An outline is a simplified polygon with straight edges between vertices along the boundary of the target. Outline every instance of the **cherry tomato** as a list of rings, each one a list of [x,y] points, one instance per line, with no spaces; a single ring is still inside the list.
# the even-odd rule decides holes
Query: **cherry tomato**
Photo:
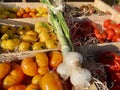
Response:
[[[108,28],[110,25],[112,21],[111,19],[108,19],[104,20],[103,26],[106,28]]]
[[[99,30],[95,29],[94,32],[95,35],[97,39],[104,40],[107,38],[107,35],[105,31],[103,30]]]
[[[112,27],[116,34],[119,35],[120,35],[120,27],[116,26],[118,25],[113,25],[113,27]]]
[[[112,42],[120,42],[120,35],[114,35],[112,39]]]
[[[105,30],[107,34],[107,40],[111,41],[114,35],[115,35],[115,31],[112,29],[107,29]]]

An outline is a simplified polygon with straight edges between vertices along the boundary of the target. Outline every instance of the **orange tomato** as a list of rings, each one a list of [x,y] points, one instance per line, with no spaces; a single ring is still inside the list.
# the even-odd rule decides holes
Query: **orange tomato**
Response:
[[[26,90],[26,86],[22,84],[17,84],[19,85],[14,85],[8,88],[7,90]]]
[[[41,86],[42,90],[63,90],[61,82],[59,78],[55,72],[50,72],[46,74],[45,74],[42,79],[41,84]]]
[[[33,76],[37,74],[38,72],[37,63],[33,61],[35,60],[31,57],[26,57],[28,58],[24,58],[21,63],[21,67],[24,73],[29,76]]]
[[[41,81],[43,76],[39,74],[35,75],[32,79],[32,84],[41,85]]]
[[[10,63],[3,62],[5,63],[0,63],[0,80],[4,78],[10,71]]]
[[[38,73],[42,75],[43,75],[49,72],[49,67],[47,66],[42,66],[38,68]]]
[[[48,57],[46,53],[44,52],[39,52],[41,53],[37,53],[35,56],[35,59],[39,67],[40,66],[48,66]]]
[[[51,51],[49,55],[50,63],[50,67],[55,68],[57,68],[59,64],[63,61],[63,57],[61,52],[57,51],[52,51],[52,53]]]
[[[26,7],[25,10],[26,13],[30,13],[31,11],[30,7]]]
[[[2,84],[4,89],[6,89],[13,85],[21,83],[23,80],[25,75],[24,74],[22,70],[20,65],[16,66],[15,67],[13,70],[11,70],[10,74],[7,75],[3,81],[3,83]]]
[[[26,89],[27,90],[40,90],[40,87],[38,85],[34,84],[29,84]]]

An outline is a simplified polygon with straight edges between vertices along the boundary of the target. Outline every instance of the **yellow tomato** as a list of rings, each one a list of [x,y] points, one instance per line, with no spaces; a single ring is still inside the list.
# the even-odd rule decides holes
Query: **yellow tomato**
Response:
[[[35,42],[34,44],[33,42],[32,49],[33,50],[38,50],[45,49],[45,44],[41,42]]]
[[[19,45],[18,50],[21,51],[28,51],[30,46],[30,43],[22,41]]]
[[[7,25],[3,25],[2,27],[1,25],[1,30],[0,31],[3,35],[4,32],[5,34],[8,29],[10,27]]]
[[[10,69],[10,63],[3,62],[5,63],[0,63],[0,80],[4,78],[10,71],[11,67]]]
[[[40,75],[44,75],[49,72],[49,67],[47,66],[42,66],[38,68],[38,72]]]
[[[50,39],[53,40],[57,40],[57,35],[56,34],[52,32],[53,33],[49,33]]]
[[[16,48],[20,43],[20,39],[16,38],[14,38],[13,40],[15,43]]]
[[[45,32],[41,32],[39,35],[39,38],[41,42],[45,42],[49,39],[50,39],[49,33],[44,31]]]
[[[48,29],[46,27],[42,26],[36,26],[35,29],[36,32],[39,33],[44,32],[44,31],[48,32]]]
[[[50,49],[55,48],[57,48],[57,45],[56,45],[54,40],[49,39],[45,41],[46,48]]]
[[[3,88],[6,89],[12,86],[13,85],[18,84],[22,82],[24,78],[24,74],[22,70],[20,65],[16,65],[18,66],[14,68],[10,73],[10,74],[7,75],[3,81]]]
[[[6,49],[9,50],[15,50],[16,43],[11,39],[8,39],[6,45]]]
[[[1,46],[3,49],[7,49],[6,44],[7,44],[7,40],[2,40],[1,42]]]
[[[32,79],[32,84],[41,85],[41,81],[43,76],[39,74],[35,75]]]
[[[37,33],[31,30],[28,31],[27,30],[25,34],[27,35],[31,35],[36,37],[37,35]]]
[[[49,55],[50,63],[50,67],[55,68],[57,68],[60,63],[62,63],[63,59],[62,53],[58,51],[52,51],[52,53],[51,51]]]
[[[44,52],[40,52],[35,55],[35,59],[39,67],[40,66],[48,66],[49,61],[48,63],[48,57],[46,53]]]
[[[33,84],[29,84],[26,89],[27,90],[40,90],[40,89],[39,85]]]
[[[8,88],[7,90],[26,90],[26,86],[22,84],[17,84],[19,85],[14,85]]]
[[[23,41],[33,43],[31,42],[35,42],[37,39],[37,37],[32,35],[22,35],[21,38]]]
[[[2,35],[1,40],[5,40],[9,39],[9,35],[5,33],[5,34]]]
[[[29,58],[24,58],[21,63],[21,67],[24,73],[29,76],[35,76],[38,72],[37,63],[33,61],[35,60],[31,57],[27,57]]]
[[[41,84],[41,86],[42,90],[63,90],[62,85],[59,78],[56,74],[55,72],[50,72],[46,74],[45,74],[42,79]]]

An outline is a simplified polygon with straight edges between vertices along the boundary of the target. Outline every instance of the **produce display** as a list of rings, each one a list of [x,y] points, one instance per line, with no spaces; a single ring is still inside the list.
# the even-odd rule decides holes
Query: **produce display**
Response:
[[[18,27],[11,26],[7,25],[2,25],[1,28],[0,32],[1,34],[0,38],[1,38],[0,46],[1,50],[1,53],[14,52],[19,52],[28,51],[39,50],[46,49],[57,48],[58,44],[58,40],[56,35],[53,30],[52,26],[47,22],[43,22],[39,21],[38,23],[37,21],[34,27],[34,28],[29,27],[31,26],[25,25]]]
[[[17,57],[7,60],[6,58],[2,58],[6,60],[1,60],[0,65],[0,90],[119,90],[120,88],[119,82],[120,62],[119,48],[116,47],[117,53],[109,49],[102,51],[95,50],[88,52],[86,51],[90,49],[85,47],[86,45],[90,45],[94,46],[95,45],[94,49],[96,49],[97,45],[103,45],[111,43],[119,43],[120,39],[120,23],[118,23],[109,18],[104,20],[101,25],[98,21],[93,21],[87,18],[77,18],[75,17],[84,16],[96,15],[99,17],[102,15],[109,15],[111,12],[105,12],[101,11],[96,7],[91,4],[83,5],[78,7],[70,6],[65,3],[65,8],[61,5],[63,0],[53,0],[53,2],[46,0],[40,0],[41,3],[46,4],[47,8],[42,7],[34,8],[27,7],[25,8],[4,8],[0,6],[0,11],[1,13],[0,18],[4,19],[15,18],[26,18],[49,17],[49,22],[37,21],[33,27],[26,25],[16,26],[5,24],[0,24],[0,49],[1,57],[7,57],[4,54],[10,55],[15,54],[13,56],[21,55],[21,60]],[[37,51],[39,52],[25,53],[26,51],[30,52],[31,51]],[[24,52],[22,53],[27,55],[26,56],[18,53]],[[56,50],[50,50],[55,48],[59,48]],[[41,51],[45,49],[47,51]]]
[[[119,35],[120,27],[120,23],[116,23],[116,22],[110,19],[105,19],[102,25],[98,24],[93,21],[84,19],[85,20],[77,20],[79,21],[72,19],[66,18],[66,20],[67,24],[70,29],[71,41],[72,39],[73,45],[80,47],[79,46],[87,44],[99,44],[106,43],[115,42],[119,42]]]
[[[26,8],[18,7],[20,8],[14,7],[8,7],[10,8],[0,6],[0,11],[1,15],[0,13],[0,19],[16,18],[31,18],[44,17],[44,18],[48,17],[48,12],[47,8],[40,6],[39,6],[36,8],[24,7]]]
[[[44,52],[36,53],[34,57],[31,57],[23,58],[23,60],[18,61],[18,60],[10,62],[6,62],[0,63],[0,90],[48,90],[54,90],[52,89],[59,90],[63,90],[62,80],[59,76],[56,71],[57,66],[63,61],[63,57],[61,52],[59,51],[53,51],[49,52]],[[46,86],[47,84],[47,88]],[[67,90],[69,90],[68,88]]]
[[[100,15],[98,16],[105,15],[109,15],[112,13],[108,12],[110,11],[104,12],[100,10],[96,7],[95,8],[92,4],[82,5],[77,7],[73,5],[71,5],[65,4],[65,8],[64,13],[65,17],[76,17],[85,16],[89,16],[95,14]]]

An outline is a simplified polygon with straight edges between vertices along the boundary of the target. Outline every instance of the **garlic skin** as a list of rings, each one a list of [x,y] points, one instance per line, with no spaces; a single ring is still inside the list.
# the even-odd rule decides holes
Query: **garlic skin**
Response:
[[[74,68],[70,77],[70,80],[73,86],[83,88],[91,86],[90,85],[90,83],[89,83],[92,78],[90,71],[84,68],[76,67],[75,70]]]

